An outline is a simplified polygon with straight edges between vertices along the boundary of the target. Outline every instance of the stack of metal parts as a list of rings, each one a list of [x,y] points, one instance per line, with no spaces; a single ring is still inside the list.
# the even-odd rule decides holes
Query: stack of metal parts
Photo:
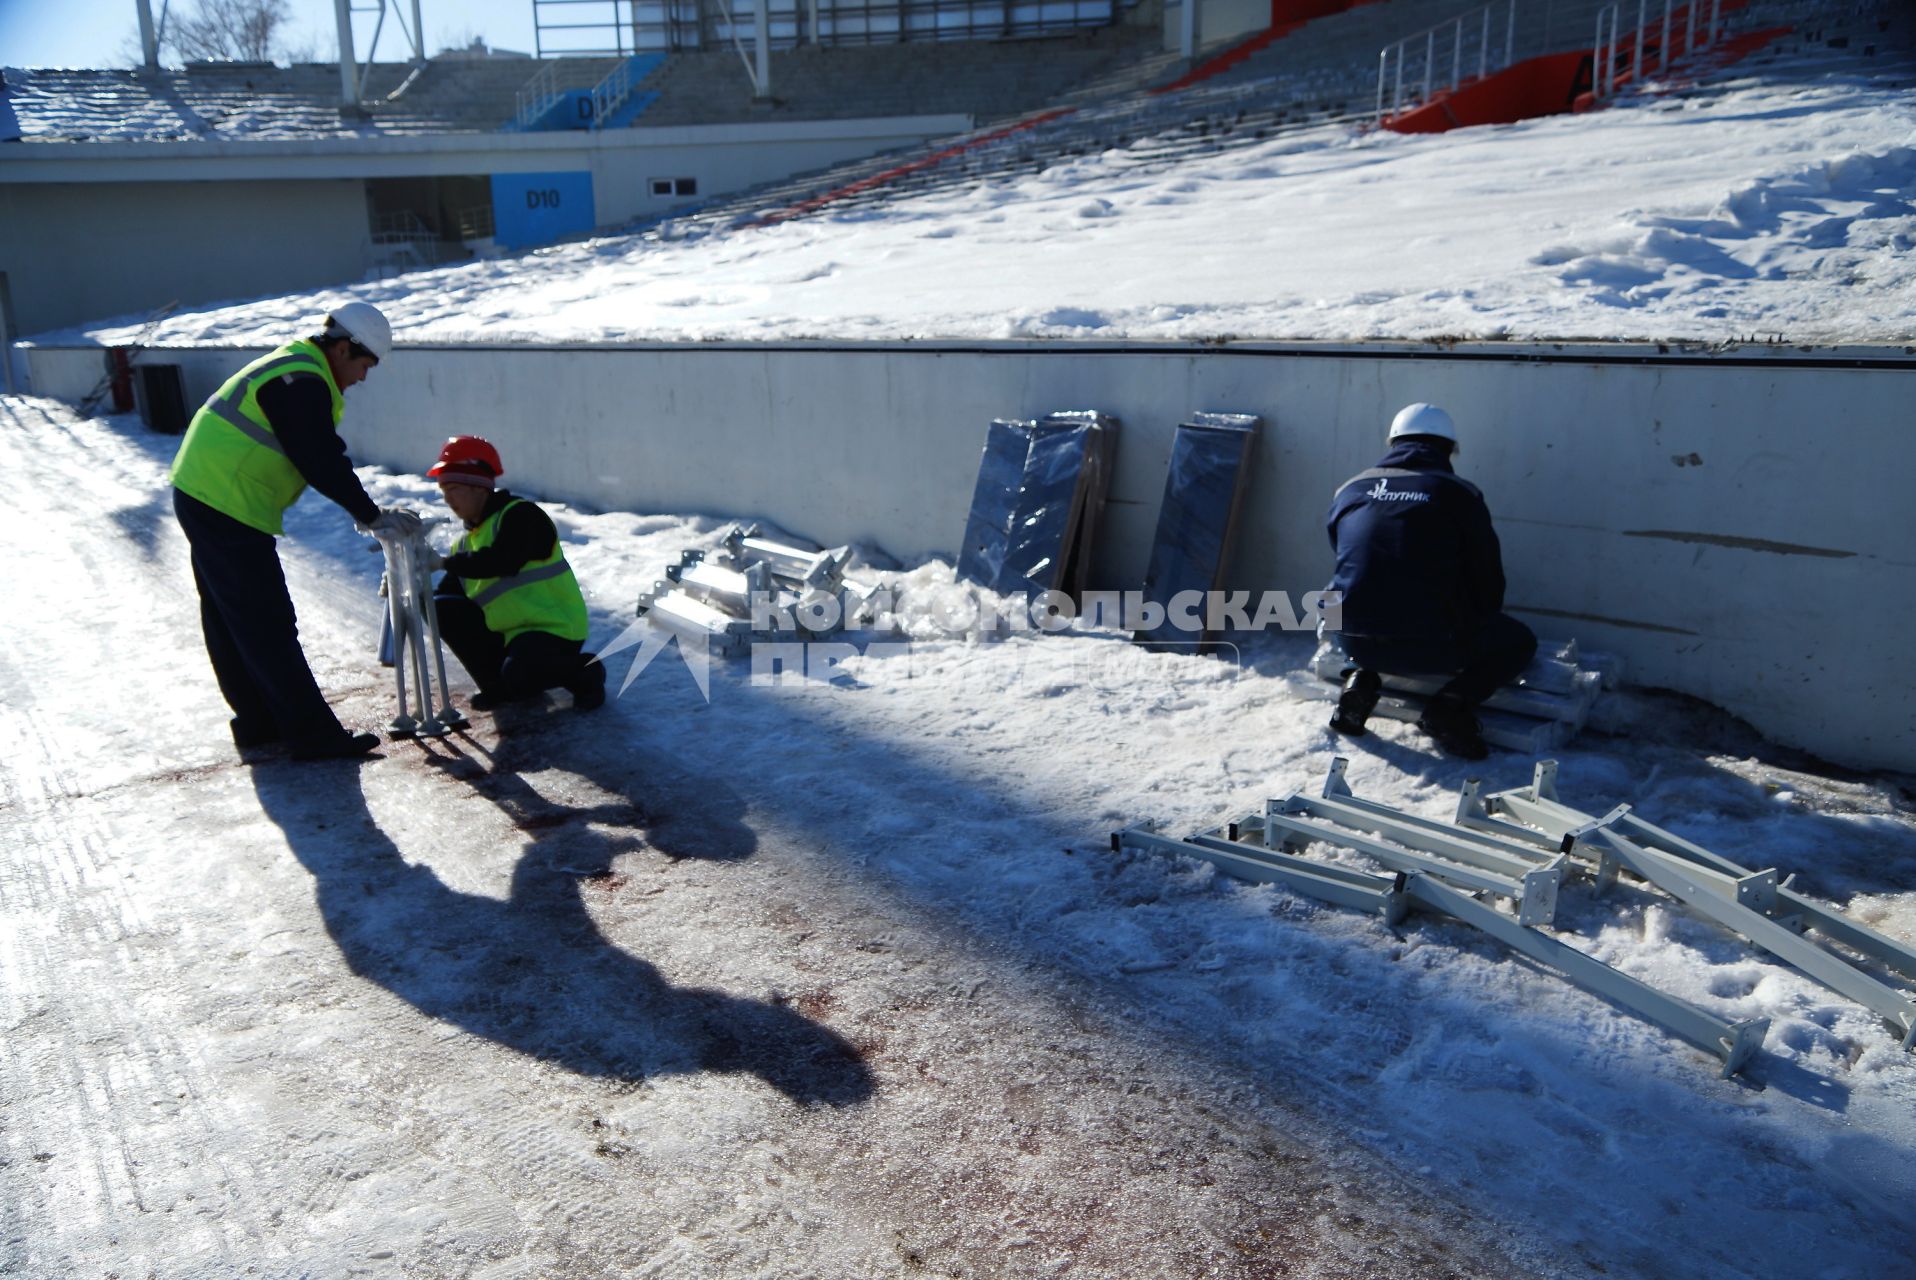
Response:
[[[849,547],[823,549],[765,538],[755,523],[740,523],[725,529],[717,553],[688,549],[637,602],[636,613],[653,624],[690,638],[702,638],[713,652],[728,657],[754,641],[801,641],[821,639],[869,620],[882,587],[855,581],[845,576],[854,554]]]
[[[452,705],[434,601],[426,531],[444,522],[442,518],[423,520],[417,532],[407,536],[381,532],[375,535],[386,560],[381,590],[389,605],[381,646],[381,662],[394,668],[399,712],[387,728],[392,737],[441,736],[469,725],[468,719]],[[408,667],[414,676],[409,700]]]
[[[1603,690],[1616,687],[1622,675],[1622,661],[1610,655],[1581,652],[1575,639],[1566,641],[1542,640],[1529,667],[1513,682],[1494,693],[1478,712],[1485,739],[1493,745],[1533,755],[1565,745],[1584,725]],[[1313,678],[1292,678],[1287,683],[1296,695],[1328,702],[1337,700],[1348,661],[1334,634],[1326,635],[1309,663]],[[1414,722],[1421,714],[1425,700],[1445,683],[1444,677],[1382,676],[1384,691],[1372,716]]]
[[[1278,883],[1305,896],[1379,913],[1394,925],[1415,908],[1453,917],[1722,1059],[1724,1077],[1739,1071],[1762,1043],[1769,1019],[1728,1022],[1614,969],[1542,931],[1554,918],[1557,896],[1570,864],[1563,854],[1511,834],[1441,824],[1352,796],[1345,782],[1346,760],[1337,758],[1316,798],[1299,793],[1267,803],[1263,813],[1178,841],[1136,827],[1113,834],[1112,846],[1202,858],[1241,880]],[[1316,841],[1364,853],[1391,870],[1381,874],[1303,856],[1301,850]],[[1488,897],[1511,902],[1515,914],[1505,914],[1481,899]]]
[[[994,420],[989,428],[957,566],[958,579],[974,582],[1000,595],[1024,595],[1055,590],[1076,596],[1083,592],[1115,455],[1118,420],[1096,411],[1061,411],[1033,420]]]
[[[1210,592],[1222,590],[1244,498],[1250,483],[1250,461],[1262,420],[1257,415],[1230,413],[1197,413],[1176,428],[1166,483],[1143,589],[1143,598],[1163,605],[1185,591]],[[1156,628],[1136,631],[1134,640],[1155,646],[1203,653],[1216,637],[1209,629],[1195,634],[1175,628],[1168,616]]]
[[[1571,876],[1588,878],[1600,894],[1625,871],[1882,1017],[1905,1049],[1916,1047],[1916,999],[1881,976],[1883,970],[1916,980],[1916,947],[1891,939],[1789,888],[1774,869],[1753,871],[1635,816],[1625,804],[1599,819],[1566,806],[1555,795],[1556,762],[1539,762],[1531,786],[1486,796],[1475,779],[1464,786],[1453,825],[1437,822],[1354,796],[1346,783],[1346,760],[1336,758],[1318,795],[1292,794],[1237,822],[1178,841],[1138,827],[1114,833],[1111,847],[1197,857],[1242,880],[1281,884],[1300,895],[1381,914],[1393,926],[1414,909],[1433,911],[1469,924],[1593,992],[1721,1058],[1724,1077],[1739,1072],[1762,1045],[1769,1018],[1730,1022],[1620,972],[1548,934],[1562,885]],[[1313,842],[1361,852],[1389,870],[1380,874],[1302,855]],[[1810,931],[1845,951],[1811,941]],[[1485,899],[1508,902],[1508,914]]]

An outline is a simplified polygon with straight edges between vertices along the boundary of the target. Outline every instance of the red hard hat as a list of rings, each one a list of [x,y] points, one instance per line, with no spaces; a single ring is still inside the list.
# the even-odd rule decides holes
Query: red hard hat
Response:
[[[489,488],[497,477],[504,473],[497,449],[483,437],[471,435],[449,437],[439,454],[438,460],[426,473],[428,477],[473,484]]]

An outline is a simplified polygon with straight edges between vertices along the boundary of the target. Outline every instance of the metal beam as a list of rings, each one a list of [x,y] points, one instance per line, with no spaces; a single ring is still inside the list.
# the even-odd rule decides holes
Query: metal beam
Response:
[[[1723,1059],[1722,1076],[1736,1074],[1760,1047],[1769,1025],[1768,1018],[1729,1023],[1681,1000],[1658,991],[1551,937],[1518,923],[1425,873],[1407,873],[1385,878],[1206,833],[1179,841],[1137,827],[1113,834],[1113,850],[1129,848],[1206,860],[1231,876],[1253,882],[1278,883],[1304,896],[1385,915],[1386,921],[1395,925],[1413,905],[1451,917],[1479,930],[1591,991]]]
[[[158,37],[152,13],[150,0],[137,0],[138,18],[144,68],[149,71],[158,71],[160,67]]]
[[[753,0],[755,43],[755,98],[768,99],[773,98],[773,91],[770,58],[769,5],[767,0]]]
[[[742,571],[726,568],[705,562],[695,553],[686,553],[686,558],[680,565],[667,567],[666,574],[683,591],[728,613],[750,618],[756,600],[769,600],[772,592],[769,569],[762,564],[752,564]]]
[[[1458,807],[1453,820],[1457,825],[1498,835],[1507,840],[1528,843],[1539,849],[1555,851],[1561,849],[1561,841],[1530,827],[1492,817],[1483,796],[1481,779],[1466,779],[1460,791]]]
[[[1608,825],[1601,825],[1594,832],[1626,868],[1705,917],[1737,933],[1836,992],[1878,1013],[1897,1031],[1904,1050],[1916,1047],[1916,1001],[1878,982],[1769,917],[1700,883],[1698,868],[1662,853],[1648,850],[1623,837]]]
[[[1373,875],[1206,835],[1178,841],[1140,828],[1128,828],[1112,835],[1114,849],[1129,848],[1208,861],[1232,877],[1256,883],[1279,883],[1305,896],[1343,906],[1380,914],[1393,925],[1404,917],[1408,909],[1401,892],[1402,877]]]
[[[1347,758],[1334,757],[1322,787],[1320,799],[1311,802],[1313,815],[1380,833],[1403,844],[1508,875],[1520,876],[1539,867],[1561,867],[1565,860],[1555,848],[1545,855],[1532,843],[1464,829],[1413,814],[1353,795],[1347,783]]]
[[[723,535],[721,545],[732,558],[742,563],[758,561],[767,564],[774,575],[806,587],[834,591],[853,555],[849,546],[814,551],[788,545],[758,536],[758,526],[749,524],[734,526]]]
[[[339,68],[341,80],[341,107],[358,107],[360,97],[350,0],[335,0],[335,5],[339,52]]]
[[[1512,948],[1553,969],[1592,992],[1658,1024],[1687,1041],[1723,1059],[1722,1077],[1738,1073],[1762,1044],[1770,1023],[1767,1017],[1728,1023],[1686,1002],[1663,993],[1555,939],[1514,922],[1481,903],[1424,875],[1409,876],[1405,891],[1414,902],[1452,916],[1487,933]]]
[[[1318,840],[1356,850],[1397,871],[1435,874],[1449,882],[1471,890],[1508,898],[1517,904],[1519,921],[1524,924],[1546,924],[1553,921],[1561,872],[1559,867],[1528,869],[1514,876],[1443,860],[1420,851],[1408,849],[1373,838],[1331,820],[1317,819],[1300,810],[1304,805],[1325,803],[1295,794],[1281,801],[1268,801],[1264,816],[1264,835],[1267,847]]]
[[[1846,917],[1837,909],[1802,895],[1789,887],[1793,876],[1774,884],[1773,896],[1760,883],[1775,871],[1754,871],[1646,820],[1623,805],[1607,818],[1616,830],[1642,847],[1663,851],[1746,886],[1738,897],[1747,904],[1770,902],[1756,908],[1788,925],[1814,930],[1889,967],[1908,978],[1916,979],[1916,949]],[[1490,796],[1483,801],[1492,811],[1508,813],[1557,838],[1593,826],[1601,821],[1561,803],[1555,797],[1556,761],[1539,761],[1531,787]]]
[[[1565,841],[1573,852],[1596,861],[1600,887],[1622,866],[1845,997],[1864,1005],[1887,1021],[1905,1049],[1916,1049],[1916,1000],[1857,969],[1850,961],[1799,936],[1807,928],[1911,978],[1916,978],[1916,949],[1847,918],[1840,911],[1793,891],[1774,869],[1752,870],[1651,823],[1621,804],[1599,820],[1556,799],[1556,761],[1541,761],[1529,787],[1489,796],[1481,802],[1492,812],[1507,814]]]

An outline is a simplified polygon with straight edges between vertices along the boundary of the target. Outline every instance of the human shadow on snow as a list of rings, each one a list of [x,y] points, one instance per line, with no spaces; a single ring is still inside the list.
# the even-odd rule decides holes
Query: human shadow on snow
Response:
[[[430,1017],[580,1074],[630,1081],[704,1071],[753,1073],[800,1105],[849,1105],[867,1100],[874,1090],[869,1070],[848,1041],[789,1008],[706,989],[673,986],[650,964],[608,940],[588,913],[584,895],[616,855],[640,843],[633,835],[591,833],[587,824],[624,822],[633,812],[623,803],[572,811],[545,801],[511,770],[488,772],[493,796],[524,831],[566,831],[562,854],[552,841],[536,838],[516,862],[506,900],[451,889],[430,867],[408,861],[370,813],[356,764],[316,766],[339,775],[316,787],[315,765],[255,764],[251,775],[263,809],[314,878],[321,917],[353,972],[388,989]],[[749,829],[714,815],[737,798],[709,785],[701,799],[700,821],[718,833],[705,856],[748,857],[753,847]]]

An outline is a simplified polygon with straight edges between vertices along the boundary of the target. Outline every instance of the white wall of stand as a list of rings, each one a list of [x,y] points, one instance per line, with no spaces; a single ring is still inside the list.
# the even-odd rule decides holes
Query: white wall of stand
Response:
[[[763,518],[822,543],[872,541],[903,561],[956,554],[989,419],[1095,407],[1123,421],[1097,571],[1102,587],[1134,590],[1142,580],[1176,423],[1195,410],[1259,413],[1266,423],[1230,579],[1236,589],[1316,590],[1332,567],[1322,520],[1335,486],[1382,455],[1387,422],[1402,404],[1425,399],[1451,411],[1463,439],[1457,470],[1484,489],[1504,544],[1509,609],[1540,632],[1624,657],[1632,683],[1685,691],[1739,715],[1773,738],[1847,765],[1916,770],[1916,693],[1907,646],[1916,629],[1916,522],[1903,489],[1916,474],[1916,349],[1682,349],[1627,345],[1410,344],[1166,346],[1039,343],[403,347],[349,398],[345,432],[357,461],[420,472],[450,432],[483,433],[500,446],[517,489],[594,508]],[[29,352],[34,391],[73,400],[99,380],[100,350],[39,348]],[[181,363],[195,404],[253,350],[154,350],[141,359]],[[634,594],[663,566],[633,566]]]

